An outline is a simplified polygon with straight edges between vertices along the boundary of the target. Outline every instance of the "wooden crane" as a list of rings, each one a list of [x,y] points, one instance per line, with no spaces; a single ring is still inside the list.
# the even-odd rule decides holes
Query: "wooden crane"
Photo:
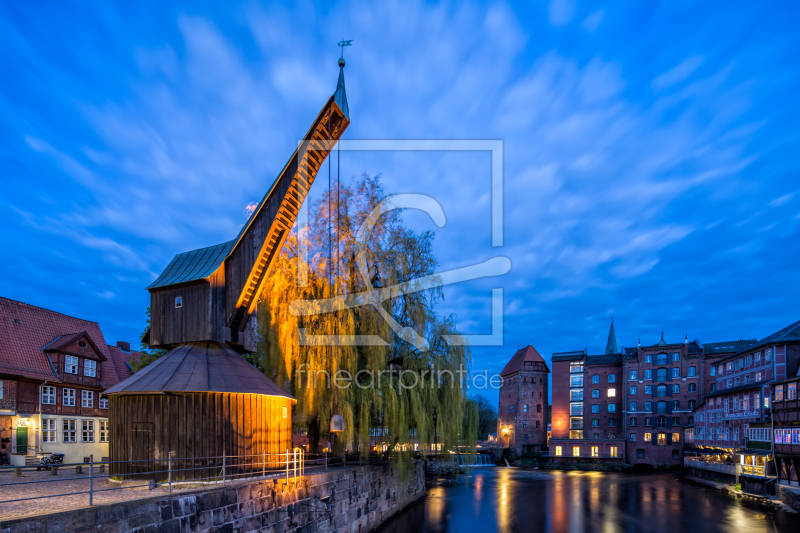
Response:
[[[250,320],[275,257],[279,252],[318,173],[330,150],[341,137],[350,122],[344,80],[344,60],[340,59],[339,77],[336,89],[317,116],[302,143],[294,153],[235,239],[224,243],[176,255],[157,279],[147,287],[151,295],[151,325],[143,340],[151,346],[172,349],[182,344],[206,341],[228,344],[238,352],[251,352],[256,350],[255,326]]]

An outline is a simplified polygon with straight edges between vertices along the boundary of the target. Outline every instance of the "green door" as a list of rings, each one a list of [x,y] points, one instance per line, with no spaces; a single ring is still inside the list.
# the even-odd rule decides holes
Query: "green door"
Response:
[[[23,426],[24,427],[16,427],[16,445],[17,453],[27,454],[28,442],[28,428]]]

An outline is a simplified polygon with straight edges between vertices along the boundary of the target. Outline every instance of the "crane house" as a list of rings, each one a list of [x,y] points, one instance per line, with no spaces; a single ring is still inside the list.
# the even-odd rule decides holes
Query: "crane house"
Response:
[[[291,448],[291,407],[295,400],[238,354],[256,351],[256,320],[251,320],[275,256],[279,253],[322,164],[350,122],[344,83],[344,59],[340,59],[339,79],[334,93],[327,101],[304,138],[237,236],[231,241],[176,255],[157,279],[148,287],[151,297],[151,323],[142,341],[170,351],[130,378],[108,390],[111,438],[110,457],[112,474],[136,474],[166,478],[166,462],[172,453],[173,467],[181,472],[172,478],[199,479],[213,477],[225,454],[226,466],[236,464],[239,472],[262,460],[262,456],[284,453]]]

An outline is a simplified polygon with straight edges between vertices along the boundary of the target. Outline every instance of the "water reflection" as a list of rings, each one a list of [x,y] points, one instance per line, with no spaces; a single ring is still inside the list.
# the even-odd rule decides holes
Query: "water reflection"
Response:
[[[587,531],[610,532],[722,532],[773,531],[797,533],[800,529],[800,516],[735,499],[714,490],[683,481],[675,474],[626,475],[589,472],[549,472],[486,467],[472,469],[468,487],[463,482],[430,487],[426,501],[407,510],[380,529],[382,533],[473,532],[493,532],[541,531],[570,533]]]

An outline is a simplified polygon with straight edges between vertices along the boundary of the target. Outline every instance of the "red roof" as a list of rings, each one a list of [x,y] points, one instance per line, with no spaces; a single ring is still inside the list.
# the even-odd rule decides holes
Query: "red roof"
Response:
[[[505,367],[501,373],[501,376],[505,376],[519,371],[523,363],[527,361],[531,361],[544,363],[546,368],[547,367],[546,363],[542,357],[531,344],[517,351]]]
[[[122,360],[122,366],[112,358],[111,349],[106,343],[98,323],[81,319],[6,298],[0,297],[0,373],[42,380],[60,381],[43,349],[69,345],[84,334],[97,351],[107,360],[112,359],[113,364],[103,363],[101,380],[104,388],[114,385],[130,375]],[[139,356],[138,352],[131,352],[131,358]]]

